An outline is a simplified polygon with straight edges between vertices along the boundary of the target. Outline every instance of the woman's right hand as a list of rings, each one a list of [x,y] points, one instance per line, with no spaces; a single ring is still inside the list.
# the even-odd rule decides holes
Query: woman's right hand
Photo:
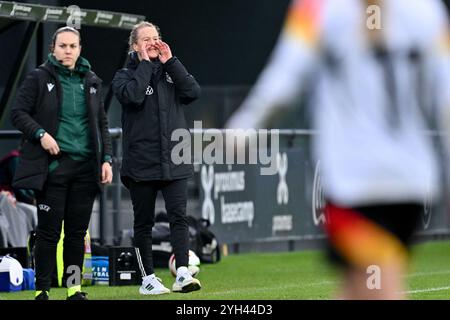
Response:
[[[41,139],[40,142],[43,149],[50,153],[52,155],[57,155],[60,151],[59,147],[56,141],[51,135],[46,132]]]
[[[148,55],[147,48],[147,44],[145,41],[141,46],[139,51],[138,53],[142,61],[143,60],[150,60],[150,59]]]

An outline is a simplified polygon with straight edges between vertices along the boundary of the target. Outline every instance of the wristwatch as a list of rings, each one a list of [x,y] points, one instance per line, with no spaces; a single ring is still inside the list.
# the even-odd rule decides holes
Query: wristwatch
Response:
[[[38,134],[39,140],[44,136],[46,132],[44,131],[42,131]]]

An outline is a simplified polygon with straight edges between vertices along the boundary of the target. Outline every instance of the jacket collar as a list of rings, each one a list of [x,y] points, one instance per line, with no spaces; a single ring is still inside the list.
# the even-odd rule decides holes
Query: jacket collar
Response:
[[[136,69],[140,61],[139,61],[137,53],[134,51],[130,51],[128,55],[127,68],[132,69]]]
[[[127,68],[132,69],[136,69],[140,61],[138,57],[137,52],[133,51],[132,51],[128,53]],[[151,60],[151,62],[155,67],[155,69],[160,69],[162,66],[161,62],[158,60]]]
[[[50,74],[53,78],[58,79],[57,72],[57,71],[54,65],[47,60],[47,61],[40,65],[39,68],[44,70]],[[102,81],[95,73],[89,70],[85,75],[87,81],[95,83],[101,83]]]
[[[73,72],[80,74],[84,76],[91,68],[90,64],[87,60],[80,56],[78,58],[76,62],[75,68],[72,70],[69,69],[56,60],[55,56],[51,53],[50,54],[49,52],[47,61],[53,65],[58,74],[63,75],[68,75],[72,73]]]

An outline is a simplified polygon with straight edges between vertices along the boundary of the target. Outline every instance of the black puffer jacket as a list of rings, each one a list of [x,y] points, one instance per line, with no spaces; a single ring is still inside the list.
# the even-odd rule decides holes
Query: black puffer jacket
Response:
[[[62,87],[52,63],[46,62],[29,74],[23,82],[11,111],[12,124],[24,134],[25,142],[22,149],[21,154],[12,185],[16,188],[27,188],[41,191],[47,178],[50,154],[42,148],[39,140],[35,136],[37,130],[41,128],[56,138],[59,124],[59,116],[62,105]],[[107,117],[104,110],[101,92],[101,80],[93,71],[88,71],[85,76],[84,84],[86,101],[88,112],[90,139],[95,152],[97,163],[97,181],[101,188],[101,166],[106,155],[112,157],[111,139],[109,134]]]
[[[122,107],[123,155],[121,174],[123,183],[127,186],[130,178],[136,181],[167,180],[173,180],[190,177],[192,173],[192,164],[175,164],[171,158],[171,151],[178,141],[171,141],[171,136],[173,131],[181,128],[188,129],[183,108],[200,96],[200,87],[198,83],[177,58],[173,57],[163,65],[159,61],[153,62],[144,60],[139,62],[136,52],[130,53],[128,67],[117,71],[112,83],[114,92]]]

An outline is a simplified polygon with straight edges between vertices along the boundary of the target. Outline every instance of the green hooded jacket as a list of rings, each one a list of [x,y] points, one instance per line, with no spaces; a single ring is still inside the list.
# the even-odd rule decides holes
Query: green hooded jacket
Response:
[[[91,68],[89,62],[80,56],[77,61],[75,67],[72,71],[63,65],[50,53],[48,57],[49,62],[55,66],[63,91],[62,106],[59,117],[59,124],[56,139],[61,151],[66,152],[74,160],[80,161],[92,158],[94,154],[89,132],[89,124],[88,113],[84,88],[84,81],[85,75]]]

